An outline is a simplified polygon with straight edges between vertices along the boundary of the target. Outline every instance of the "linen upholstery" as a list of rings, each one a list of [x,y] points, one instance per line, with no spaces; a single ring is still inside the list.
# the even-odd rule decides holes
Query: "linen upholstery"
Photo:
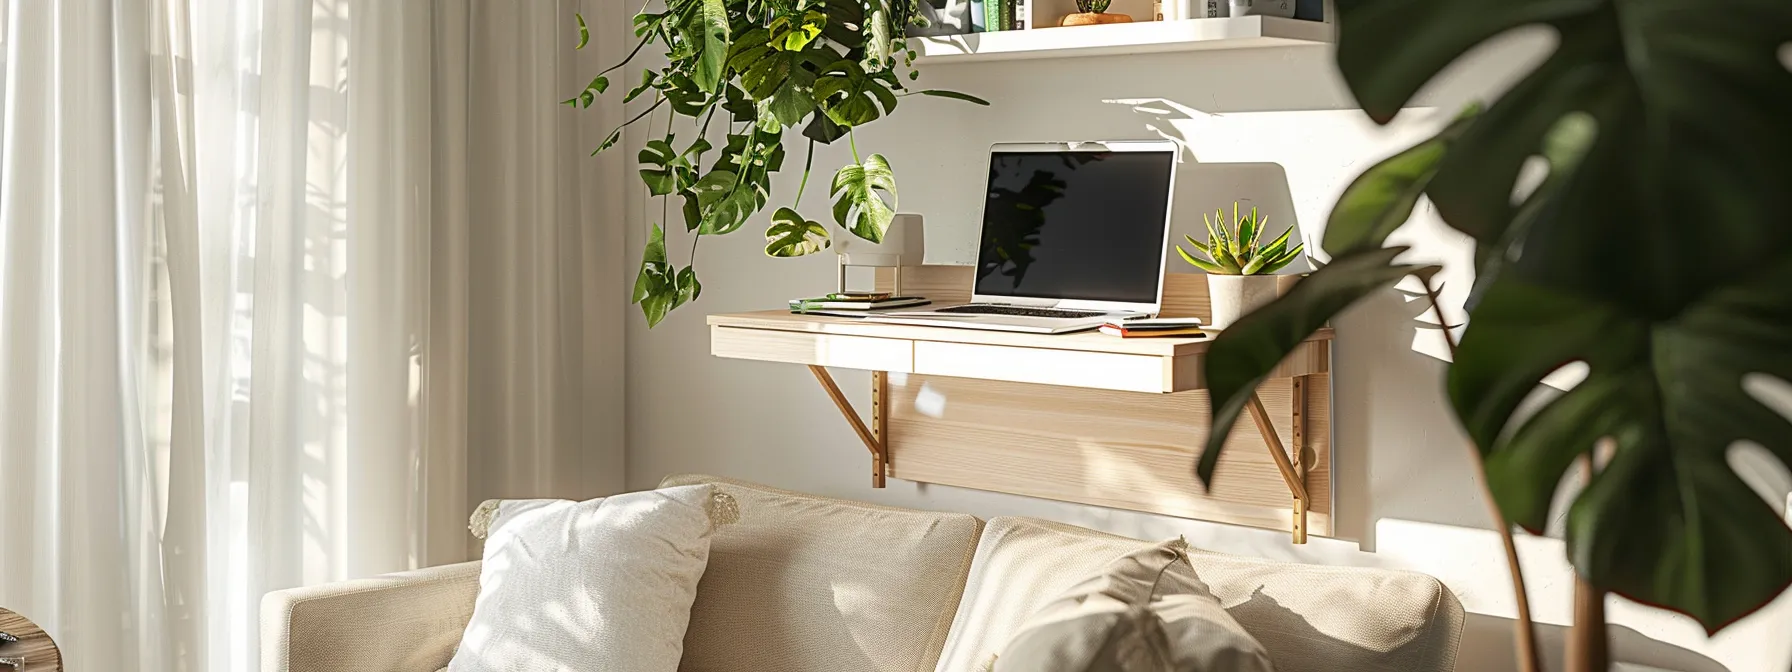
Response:
[[[1433,576],[1389,570],[1314,566],[1191,551],[1194,568],[1228,612],[1267,649],[1278,672],[1446,672],[1453,669],[1463,621],[1462,604]],[[1052,598],[1116,558],[1152,544],[1038,519],[998,517],[987,522],[954,624],[937,672],[971,672],[1006,645],[1023,621]]]
[[[709,566],[699,585],[686,638],[682,672],[926,672],[934,668],[960,598],[982,523],[971,515],[910,510],[811,496],[709,476],[689,475],[666,478],[661,487],[711,482],[737,500],[740,522],[715,531]]]
[[[260,603],[262,672],[431,672],[446,666],[472,613],[479,586],[480,562],[470,562],[309,587],[271,592]]]
[[[459,648],[448,666],[453,672],[576,672],[603,670],[638,672],[675,672],[680,662],[690,608],[707,563],[712,532],[717,526],[710,513],[717,494],[713,485],[695,485],[623,494],[580,502],[528,500],[506,508],[501,504],[487,536],[478,599]]]
[[[1262,645],[1225,611],[1189,563],[1186,543],[1179,539],[1137,549],[1104,566],[1098,573],[1081,580],[1028,618],[1003,650],[993,672],[1275,672]]]

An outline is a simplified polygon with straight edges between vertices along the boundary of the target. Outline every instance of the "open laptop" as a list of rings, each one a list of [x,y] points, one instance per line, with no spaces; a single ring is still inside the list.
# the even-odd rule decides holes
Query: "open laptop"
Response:
[[[1001,144],[992,147],[980,235],[981,247],[970,303],[894,311],[867,318],[879,322],[1039,333],[1061,333],[1093,329],[1110,320],[1157,314],[1160,308],[1171,199],[1178,148],[1169,141],[1104,142]]]

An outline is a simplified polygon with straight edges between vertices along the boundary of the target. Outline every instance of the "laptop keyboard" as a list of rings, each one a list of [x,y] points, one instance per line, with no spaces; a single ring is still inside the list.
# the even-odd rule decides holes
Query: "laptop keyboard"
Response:
[[[940,308],[933,311],[939,313],[1016,316],[1046,318],[1079,318],[1100,316],[1107,313],[1095,311],[1053,309],[983,304],[968,304]]]

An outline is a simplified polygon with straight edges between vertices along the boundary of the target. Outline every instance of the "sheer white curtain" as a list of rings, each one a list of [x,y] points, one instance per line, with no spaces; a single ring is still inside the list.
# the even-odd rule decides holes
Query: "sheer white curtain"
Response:
[[[577,113],[554,104],[618,49],[596,34],[593,48],[574,53],[573,3],[397,0],[0,0],[4,130],[0,135],[0,604],[42,623],[62,645],[70,670],[253,670],[258,599],[268,590],[464,559],[468,504],[486,496],[594,496],[620,487],[623,282],[618,158],[584,158],[620,110]],[[625,23],[620,7],[588,1],[586,19]]]

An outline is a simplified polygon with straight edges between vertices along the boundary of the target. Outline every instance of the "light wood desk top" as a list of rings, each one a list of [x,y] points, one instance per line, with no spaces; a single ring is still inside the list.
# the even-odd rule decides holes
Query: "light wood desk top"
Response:
[[[1092,330],[1065,334],[1043,334],[880,323],[862,319],[793,314],[783,310],[761,311],[708,315],[708,325],[713,326],[863,336],[870,337],[1113,353],[1164,356],[1180,356],[1204,353],[1211,344],[1212,336],[1201,338],[1120,338]],[[1322,328],[1306,341],[1330,341],[1335,336],[1331,328]]]
[[[1054,335],[879,323],[861,319],[793,314],[780,310],[710,315],[712,354],[722,357],[849,368],[1130,391],[1167,393],[1203,388],[1202,360],[1213,338],[1120,338],[1093,331]],[[1331,328],[1314,333],[1284,365],[1283,377],[1328,371]]]

